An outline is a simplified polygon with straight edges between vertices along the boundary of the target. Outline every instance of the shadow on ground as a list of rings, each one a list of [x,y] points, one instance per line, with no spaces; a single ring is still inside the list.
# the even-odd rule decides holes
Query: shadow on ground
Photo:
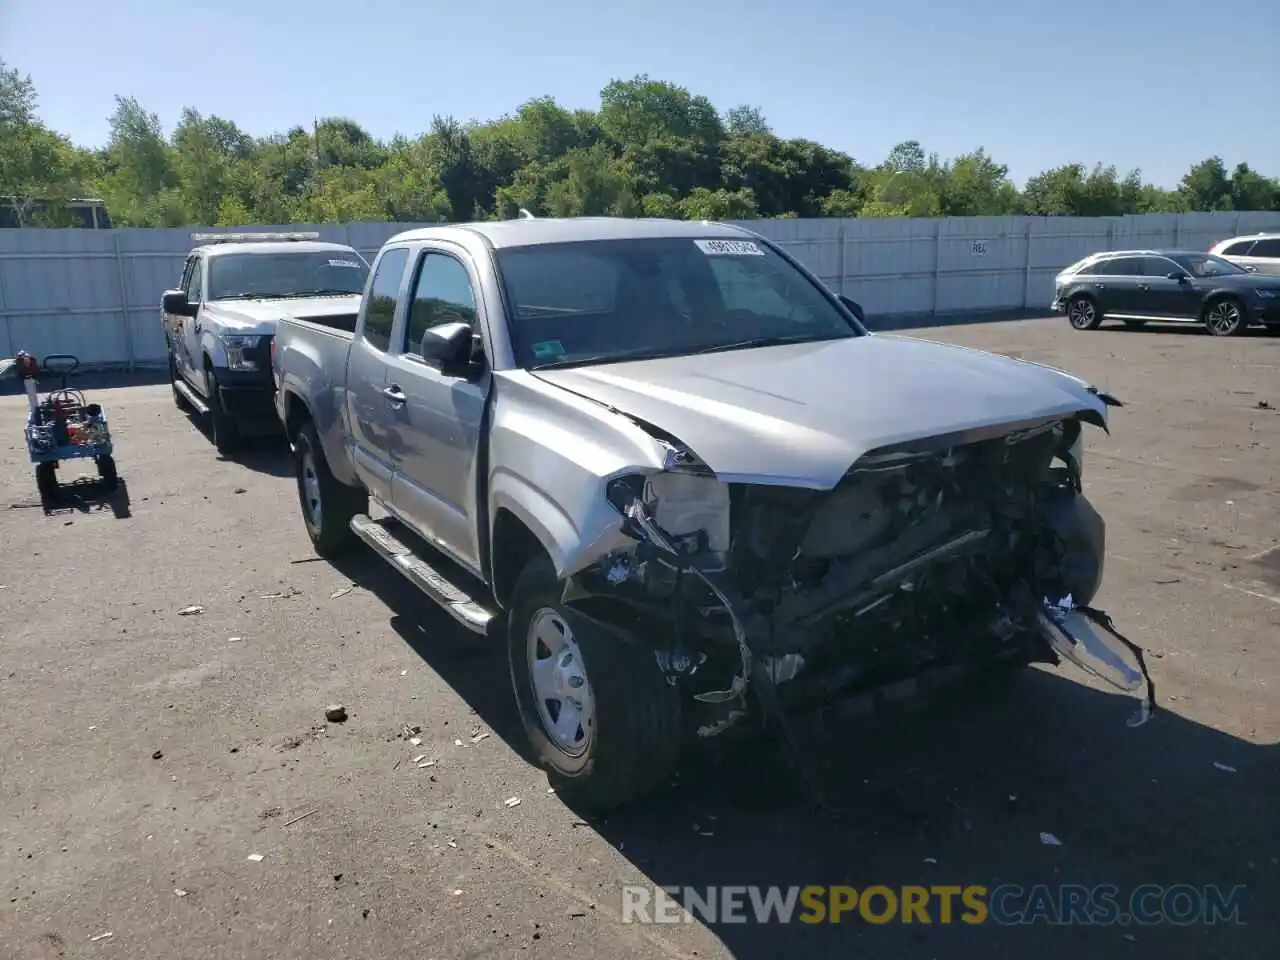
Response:
[[[40,510],[46,517],[60,517],[69,521],[76,516],[110,512],[118,520],[129,519],[132,515],[131,502],[126,478],[121,477],[113,488],[95,477],[81,477],[74,480],[60,482],[56,494],[50,498],[43,497],[36,488],[35,478],[32,474],[30,496],[9,503],[9,509],[25,509]],[[64,464],[61,469],[65,471],[68,465]]]
[[[228,455],[217,455],[220,461],[234,463],[253,471],[274,477],[293,477],[295,472],[291,455],[282,430],[278,431],[265,427],[261,434],[242,437],[238,448]],[[183,414],[212,447],[213,443],[208,418],[184,409]]]
[[[757,736],[719,751],[696,751],[667,789],[601,821],[579,813],[656,886],[807,886],[982,886],[986,888],[1114,884],[1121,911],[1139,885],[1244,887],[1240,924],[1052,926],[1044,917],[1027,925],[961,923],[958,899],[952,924],[942,924],[937,899],[929,909],[931,923],[867,923],[855,909],[838,924],[754,923],[716,922],[706,924],[736,958],[1003,956],[1050,958],[1083,956],[1239,957],[1267,955],[1278,934],[1269,907],[1280,893],[1273,799],[1280,791],[1280,749],[1252,745],[1164,710],[1139,729],[1125,726],[1136,701],[1083,686],[1073,667],[1014,670],[951,688],[914,710],[827,730],[820,744],[822,782],[847,810],[838,821],[819,816],[802,794],[773,741]],[[337,563],[338,569],[377,596],[393,611],[391,625],[414,651],[474,708],[489,729],[528,761],[501,646],[466,633],[371,553],[357,551]],[[1003,901],[1012,912],[1026,907],[1025,894]],[[1051,833],[1062,845],[1043,843],[1041,833]]]

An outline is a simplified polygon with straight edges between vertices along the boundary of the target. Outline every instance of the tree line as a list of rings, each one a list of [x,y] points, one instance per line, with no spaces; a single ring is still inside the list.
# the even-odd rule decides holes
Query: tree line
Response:
[[[232,121],[187,107],[171,133],[133,97],[117,97],[107,144],[99,149],[80,147],[39,121],[33,81],[0,61],[0,193],[24,224],[56,226],[70,222],[59,204],[73,197],[102,197],[115,225],[156,227],[371,221],[430,222],[512,218],[523,208],[543,216],[605,215],[721,219],[821,217],[924,217],[1022,214],[1092,216],[1181,211],[1280,210],[1280,182],[1241,163],[1230,169],[1215,155],[1192,166],[1174,190],[1145,183],[1137,169],[1121,176],[1113,166],[1066,164],[1031,177],[1020,191],[984,149],[945,160],[913,140],[896,145],[882,162],[870,166],[811,140],[777,137],[758,108],[740,105],[720,114],[707,98],[648,76],[614,80],[602,89],[598,110],[568,110],[549,97],[531,99],[510,115],[484,123],[434,116],[426,134],[378,141],[351,118],[327,118],[266,137],[249,136]]]

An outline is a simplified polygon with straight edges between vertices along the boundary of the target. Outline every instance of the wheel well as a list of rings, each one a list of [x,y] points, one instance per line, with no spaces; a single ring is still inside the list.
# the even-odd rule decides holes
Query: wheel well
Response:
[[[498,511],[494,519],[492,558],[494,596],[502,606],[506,607],[517,578],[528,562],[540,553],[546,553],[541,541],[517,515],[505,508]]]
[[[1206,296],[1202,309],[1202,316],[1206,313],[1208,309],[1216,303],[1226,300],[1233,300],[1241,304],[1240,298],[1234,294],[1224,291],[1219,291]]]
[[[311,420],[311,415],[305,401],[292,392],[285,392],[285,422],[286,438],[291,442],[303,425]]]

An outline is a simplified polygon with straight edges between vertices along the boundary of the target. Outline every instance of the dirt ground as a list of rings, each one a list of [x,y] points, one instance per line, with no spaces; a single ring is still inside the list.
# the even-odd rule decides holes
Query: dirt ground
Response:
[[[1089,682],[1074,667],[1040,668],[946,697],[889,725],[848,724],[831,747],[843,754],[832,790],[858,814],[852,823],[826,823],[804,806],[770,743],[759,740],[687,768],[667,792],[600,823],[564,805],[522,756],[503,655],[464,634],[374,558],[360,555],[339,569],[314,559],[302,528],[286,453],[268,443],[226,462],[160,385],[96,391],[111,416],[124,486],[109,500],[87,484],[46,515],[22,443],[23,400],[0,396],[0,957],[234,958],[695,957],[1276,957],[1280,772],[1280,337],[1215,338],[1184,329],[1075,333],[1060,319],[910,331],[1063,367],[1119,395],[1110,435],[1089,431],[1085,488],[1109,521],[1110,555],[1101,605],[1149,655],[1162,710],[1145,727],[1126,728],[1135,701]],[[1247,887],[1240,925],[1124,925],[870,924],[851,914],[840,924],[622,924],[620,917],[622,883],[695,885],[1114,884],[1124,893],[1142,884]],[[348,721],[325,724],[328,703],[345,704]]]

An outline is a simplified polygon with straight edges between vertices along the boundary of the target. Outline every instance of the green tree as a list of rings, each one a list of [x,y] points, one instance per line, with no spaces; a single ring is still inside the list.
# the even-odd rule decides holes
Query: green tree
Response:
[[[8,67],[0,59],[0,199],[10,205],[19,225],[59,224],[59,204],[70,198],[79,186],[79,177],[86,172],[88,157],[45,126],[36,117],[37,95],[31,79]]]
[[[1121,176],[1112,165],[1071,163],[1040,172],[1017,191],[1004,165],[981,148],[947,160],[927,151],[917,139],[898,142],[880,163],[864,167],[847,154],[805,138],[778,138],[757,106],[737,105],[720,115],[706,97],[646,75],[613,80],[601,90],[599,109],[566,109],[549,96],[532,96],[510,114],[486,123],[433,116],[427,132],[380,141],[352,118],[322,117],[261,138],[247,135],[233,121],[186,108],[168,138],[157,117],[132,98],[118,98],[105,148],[80,149],[39,122],[32,81],[0,63],[0,196],[14,198],[22,225],[69,223],[63,199],[100,190],[115,222],[122,225],[237,224],[367,220],[431,222],[515,217],[522,207],[541,215],[599,214],[693,218],[918,217],[1030,214],[1093,216],[1197,210],[1280,210],[1280,182],[1241,162],[1230,169],[1216,156],[1193,166],[1174,190],[1147,183],[1136,169]]]
[[[1179,189],[1186,201],[1188,209],[1195,211],[1220,211],[1232,209],[1232,184],[1224,163],[1220,157],[1214,156],[1194,165],[1182,179]]]

